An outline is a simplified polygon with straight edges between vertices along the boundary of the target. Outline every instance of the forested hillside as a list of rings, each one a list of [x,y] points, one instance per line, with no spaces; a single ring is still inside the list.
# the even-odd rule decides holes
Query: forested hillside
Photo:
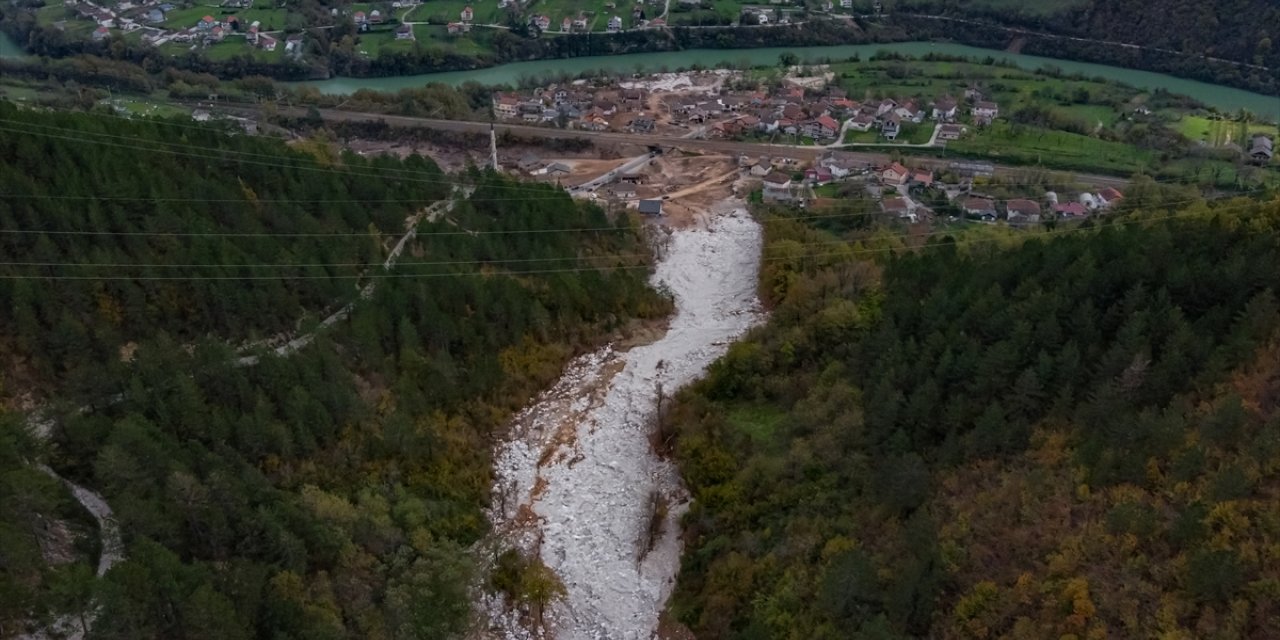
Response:
[[[315,145],[304,145],[313,158],[275,142],[174,125],[6,111],[32,134],[52,125],[80,130],[71,141],[4,131],[5,193],[112,196],[99,202],[52,198],[6,199],[4,229],[42,230],[3,238],[7,261],[57,263],[32,269],[6,264],[5,286],[27,290],[4,310],[5,365],[50,384],[40,391],[57,407],[97,402],[94,411],[61,411],[45,451],[24,436],[16,413],[0,422],[0,459],[46,460],[64,475],[101,492],[114,509],[125,537],[127,559],[101,581],[60,579],[66,560],[40,563],[41,524],[78,514],[57,486],[34,473],[15,471],[0,484],[5,503],[0,531],[0,628],[7,631],[58,612],[80,612],[93,597],[101,604],[95,638],[424,638],[455,633],[466,623],[473,566],[464,549],[485,531],[492,432],[555,376],[568,358],[639,318],[663,315],[669,304],[646,286],[649,253],[636,223],[572,201],[561,191],[482,173],[445,178],[428,162],[334,158]],[[287,358],[265,357],[257,366],[237,367],[231,341],[292,327],[305,313],[357,299],[356,284],[379,283],[347,319],[318,334],[317,342]],[[436,222],[423,222],[394,272],[381,270],[390,229],[446,191],[450,182],[468,182],[475,192]],[[209,158],[148,156],[141,149],[165,141],[208,150]],[[87,130],[126,136],[128,149],[88,144]],[[104,269],[64,266],[68,262],[150,265]],[[125,340],[136,344],[127,363],[119,355]],[[4,392],[24,390],[11,373]],[[92,229],[119,231],[109,236],[72,233]]]
[[[1025,52],[1054,57],[1111,63],[1122,66],[1172,72],[1218,84],[1228,84],[1273,93],[1277,90],[1276,69],[1280,67],[1280,46],[1272,42],[1280,35],[1280,4],[1265,0],[885,0],[886,11],[947,16],[1075,38],[1133,44],[1151,48],[1183,52],[1183,56],[1060,38],[1020,38]],[[973,24],[934,21],[907,16],[892,22],[912,33],[959,40],[1002,49],[1015,41],[1015,34],[998,30],[985,30]],[[1202,55],[1265,68],[1251,68],[1207,62]]]
[[[796,223],[771,223],[761,291],[777,305],[770,324],[733,349],[697,387],[682,395],[663,427],[676,436],[675,452],[695,499],[686,521],[688,548],[672,608],[702,638],[1029,638],[1064,637],[1267,638],[1279,635],[1280,543],[1276,497],[1280,489],[1280,417],[1276,397],[1280,358],[1280,310],[1274,288],[1280,280],[1280,202],[1240,201],[1171,213],[1136,213],[1089,228],[978,242],[931,239],[926,249],[889,255],[878,250],[885,238],[853,231],[862,243],[829,245],[815,258],[808,242],[835,242],[830,235]]]

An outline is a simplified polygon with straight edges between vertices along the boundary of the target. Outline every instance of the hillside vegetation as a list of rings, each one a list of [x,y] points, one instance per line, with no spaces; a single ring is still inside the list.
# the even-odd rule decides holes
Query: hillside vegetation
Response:
[[[492,436],[508,415],[554,379],[565,360],[639,318],[663,315],[669,304],[645,285],[649,252],[635,222],[571,201],[562,191],[479,173],[444,179],[429,161],[329,157],[320,146],[303,145],[314,158],[274,141],[220,135],[201,128],[5,110],[32,130],[51,125],[79,127],[78,142],[56,143],[8,132],[0,136],[8,194],[29,174],[43,194],[139,196],[141,201],[14,198],[5,226],[50,230],[5,247],[10,260],[59,263],[39,272],[6,265],[6,287],[26,286],[29,312],[15,295],[0,324],[6,341],[5,364],[15,372],[35,371],[56,408],[52,441],[43,449],[23,434],[19,415],[0,420],[0,456],[7,462],[45,460],[64,475],[104,494],[125,535],[127,559],[101,580],[60,578],[68,561],[40,562],[40,525],[73,510],[58,486],[19,466],[0,483],[5,527],[0,525],[0,630],[101,604],[95,638],[439,638],[459,631],[467,621],[475,567],[464,549],[485,532]],[[317,342],[288,358],[266,357],[255,367],[236,367],[229,341],[289,326],[308,312],[358,299],[351,317],[318,334]],[[446,191],[451,180],[475,186],[472,195],[435,223],[424,222],[393,273],[381,271],[387,231]],[[219,149],[213,159],[151,158],[139,149],[180,140],[185,148]],[[124,279],[54,280],[57,275],[87,273],[66,261],[155,265],[87,272]],[[162,236],[54,236],[54,229],[151,230]],[[128,151],[88,143],[87,130],[128,134]],[[238,231],[276,234],[322,232],[330,235],[227,236]],[[358,298],[355,283],[378,282],[368,299]],[[125,339],[137,344],[128,363],[118,353]],[[11,375],[3,391],[12,395],[25,388]],[[138,276],[153,273],[177,279],[153,282]],[[210,235],[168,235],[185,229]]]
[[[1280,554],[1275,498],[1280,488],[1280,421],[1276,401],[1280,313],[1273,287],[1280,276],[1280,202],[1238,201],[1210,208],[1198,203],[1176,214],[1137,214],[1082,230],[980,241],[934,238],[919,252],[877,255],[885,236],[856,231],[812,257],[805,243],[834,241],[830,235],[796,223],[770,223],[762,291],[777,307],[769,325],[732,349],[703,382],[683,395],[665,423],[695,502],[685,521],[688,547],[672,608],[702,638],[1029,638],[1062,637],[1263,638],[1279,635]]]
[[[1055,57],[1103,62],[1123,66],[1171,72],[1220,84],[1228,84],[1274,93],[1277,89],[1275,69],[1280,68],[1280,46],[1272,41],[1280,36],[1280,6],[1269,0],[1230,0],[1206,2],[1199,0],[985,0],[885,0],[885,10],[955,17],[1064,36],[1138,45],[1181,52],[1184,56],[1122,48],[1058,38],[1026,38],[1024,52]],[[894,23],[912,33],[928,34],[1002,48],[1014,40],[1015,34],[983,30],[975,27],[906,17]],[[1208,63],[1203,56],[1263,67],[1254,69]]]

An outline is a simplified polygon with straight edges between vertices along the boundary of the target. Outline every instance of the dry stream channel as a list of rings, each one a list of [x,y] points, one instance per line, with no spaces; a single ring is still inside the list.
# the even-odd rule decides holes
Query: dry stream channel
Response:
[[[730,201],[718,206],[688,227],[670,230],[661,245],[652,284],[672,294],[676,307],[665,334],[653,342],[623,350],[611,345],[573,360],[557,383],[515,418],[508,437],[496,450],[495,494],[490,516],[495,526],[495,548],[514,546],[541,559],[563,583],[566,593],[544,613],[544,629],[531,629],[528,621],[500,597],[484,596],[481,606],[488,619],[486,637],[507,639],[552,638],[559,640],[648,640],[653,637],[680,564],[679,518],[687,509],[688,497],[674,464],[656,455],[650,442],[660,400],[698,378],[732,343],[764,318],[756,293],[762,239],[761,228],[738,203]]]

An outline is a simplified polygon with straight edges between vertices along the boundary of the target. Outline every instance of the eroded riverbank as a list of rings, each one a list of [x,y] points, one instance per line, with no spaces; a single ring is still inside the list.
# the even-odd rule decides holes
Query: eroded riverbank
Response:
[[[515,418],[509,438],[496,452],[495,496],[491,514],[500,545],[513,545],[541,559],[565,585],[565,596],[548,609],[545,637],[503,601],[491,600],[482,604],[489,617],[487,636],[498,638],[554,637],[560,640],[646,640],[653,636],[679,566],[678,522],[688,500],[674,464],[655,455],[650,440],[660,401],[701,375],[744,332],[764,318],[756,293],[762,237],[760,227],[737,202],[722,204],[691,227],[671,231],[662,246],[652,283],[673,295],[676,309],[665,334],[654,342],[621,352],[610,346],[574,360],[556,385]],[[664,505],[656,519],[654,504]]]

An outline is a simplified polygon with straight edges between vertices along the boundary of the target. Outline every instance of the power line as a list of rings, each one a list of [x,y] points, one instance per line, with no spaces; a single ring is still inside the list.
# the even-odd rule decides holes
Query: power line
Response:
[[[81,276],[14,274],[0,274],[0,280],[132,281],[188,281],[221,280],[251,281],[256,280],[344,280],[423,278],[502,275],[512,277],[566,273],[607,272],[653,268],[648,264],[604,267],[582,267],[492,272],[476,271],[428,273],[380,273],[360,275],[308,275],[286,276],[275,275],[257,276],[251,275],[183,276]],[[1112,227],[1191,218],[1253,207],[1255,202],[1246,205],[1152,217],[1138,217],[1110,222],[1101,226],[1082,225],[1070,228],[1021,233],[1001,238],[950,239],[940,242],[928,242],[915,246],[863,248],[851,248],[841,251],[770,257],[762,257],[761,262],[789,261],[796,259],[861,255],[908,251],[939,246],[960,246],[1056,235],[1086,231],[1100,231]],[[927,234],[894,234],[870,237],[865,240],[909,239],[953,234],[951,229]],[[837,243],[847,245],[857,241],[835,241],[804,244],[800,246],[816,246]],[[481,260],[472,264],[491,264]]]
[[[277,268],[284,269],[323,268],[373,268],[383,266],[383,262],[365,263],[231,263],[224,264],[204,263],[93,263],[49,262],[0,262],[0,266],[15,267],[129,268],[156,269],[191,268],[232,269],[246,268],[255,269]],[[424,261],[402,261],[397,264],[398,268],[432,266],[481,265],[569,261],[583,261],[607,259],[648,259],[650,254],[619,254],[592,256],[575,256],[532,258],[503,258],[464,260]],[[767,218],[758,222],[764,224],[777,222],[872,215],[883,216],[882,212],[860,213]],[[795,247],[826,246],[846,244],[850,241],[837,240],[796,243],[789,246]],[[919,238],[922,234],[884,234],[870,238]],[[1166,205],[1190,202],[1201,202],[1200,198],[1165,203]],[[945,230],[922,235],[942,235],[951,231]]]
[[[217,237],[240,238],[267,237],[335,237],[339,238],[366,237],[371,235],[370,231],[352,232],[195,232],[161,231],[50,230],[31,229],[0,229],[0,235],[52,235],[146,237]],[[606,227],[555,228],[545,229],[427,231],[418,231],[417,236],[474,236],[590,232],[623,232],[635,230],[629,226],[610,226]],[[786,221],[866,217],[886,215],[880,211],[822,214],[806,216],[786,216],[761,220],[762,224]],[[1251,194],[1264,192],[1263,187],[1241,193],[1212,199],[1207,202],[1238,197],[1246,197]],[[1161,206],[1204,201],[1200,198],[1189,198],[1163,202]]]

